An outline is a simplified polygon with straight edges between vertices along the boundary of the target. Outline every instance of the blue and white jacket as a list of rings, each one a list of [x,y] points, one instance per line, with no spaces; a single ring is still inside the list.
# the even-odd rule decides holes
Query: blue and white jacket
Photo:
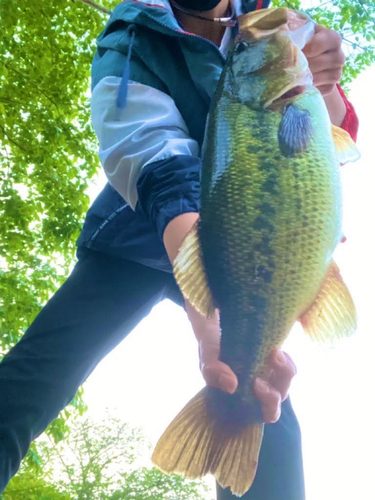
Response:
[[[98,38],[97,50],[92,65],[92,120],[99,142],[99,156],[109,182],[96,199],[88,213],[77,245],[133,261],[168,272],[172,271],[162,240],[165,227],[175,217],[183,213],[199,211],[200,177],[201,162],[200,155],[208,109],[225,61],[226,50],[231,40],[231,29],[227,29],[220,48],[204,38],[185,32],[178,23],[167,0],[126,0],[116,6],[105,28]],[[241,5],[246,3],[246,11],[268,7],[270,0],[234,0],[234,7],[237,14],[241,13]],[[118,107],[119,86],[127,84],[126,107]]]

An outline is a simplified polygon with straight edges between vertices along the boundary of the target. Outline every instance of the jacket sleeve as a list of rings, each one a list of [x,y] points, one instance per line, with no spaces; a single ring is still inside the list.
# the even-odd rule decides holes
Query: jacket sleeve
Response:
[[[92,122],[99,141],[99,156],[109,182],[134,210],[139,210],[152,221],[161,238],[168,222],[181,213],[199,211],[199,179],[201,163],[198,143],[190,137],[186,124],[171,97],[158,89],[133,81],[129,81],[126,107],[121,111],[117,108],[116,100],[121,78],[114,76],[109,76],[102,79],[94,88],[91,101]]]
[[[345,104],[346,108],[346,114],[343,123],[341,124],[341,128],[347,131],[350,135],[354,141],[356,141],[358,132],[359,122],[358,117],[352,104],[348,100],[343,90],[340,85],[337,85],[340,94]]]

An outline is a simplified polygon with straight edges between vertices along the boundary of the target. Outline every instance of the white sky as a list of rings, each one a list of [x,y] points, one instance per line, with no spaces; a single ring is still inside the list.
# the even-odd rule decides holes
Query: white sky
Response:
[[[296,326],[285,346],[300,371],[292,384],[291,397],[302,428],[307,500],[371,500],[375,499],[374,468],[375,433],[374,416],[374,357],[375,349],[373,312],[375,308],[374,236],[375,190],[374,155],[373,149],[375,122],[375,68],[373,67],[358,77],[351,87],[350,99],[355,105],[360,121],[359,148],[363,158],[356,163],[343,166],[342,173],[344,196],[344,231],[348,241],[338,247],[336,260],[356,302],[359,319],[359,326],[355,336],[331,350],[323,351],[306,339],[300,327]],[[184,312],[168,300],[153,309],[150,315],[133,331],[127,339],[102,362],[86,383],[85,398],[92,416],[101,419],[107,406],[121,418],[141,427],[154,443],[170,421],[190,398],[202,387],[203,383],[198,367],[197,346]]]

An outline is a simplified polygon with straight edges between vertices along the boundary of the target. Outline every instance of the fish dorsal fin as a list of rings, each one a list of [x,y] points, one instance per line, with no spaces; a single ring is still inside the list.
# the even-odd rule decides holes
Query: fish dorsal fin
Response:
[[[213,315],[215,311],[215,307],[212,295],[208,285],[202,258],[198,234],[198,222],[196,222],[186,237],[181,246],[173,265],[174,273],[177,282],[185,298],[191,303],[193,307],[205,317],[209,317]]]
[[[357,322],[355,306],[349,291],[343,280],[338,267],[334,261],[332,261],[316,298],[312,305],[303,315],[300,319],[300,321],[305,332],[310,338],[321,343],[333,344],[335,340],[342,338],[348,337],[355,332]]]
[[[349,162],[354,162],[360,158],[360,154],[358,149],[356,145],[350,136],[349,133],[342,129],[333,125],[332,126],[332,133],[335,146],[337,160],[342,164]]]

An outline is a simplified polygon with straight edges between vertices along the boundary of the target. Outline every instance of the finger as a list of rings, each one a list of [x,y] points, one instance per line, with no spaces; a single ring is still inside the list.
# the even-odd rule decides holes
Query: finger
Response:
[[[219,359],[220,355],[220,338],[219,333],[215,330],[207,330],[199,343],[199,350],[201,369],[204,365],[208,365]]]
[[[342,70],[339,68],[335,68],[337,69],[334,69],[322,71],[313,75],[313,82],[316,87],[323,85],[329,85],[327,84],[333,85],[339,82],[342,76]]]
[[[194,333],[199,343],[209,332],[217,332],[218,337],[220,337],[219,315],[219,311],[215,310],[214,316],[207,318],[201,314],[187,301],[185,301],[186,309],[188,316],[193,328]]]
[[[199,347],[200,369],[205,364],[209,364],[219,358],[220,352],[220,333],[219,314],[217,310],[212,318],[206,318],[199,313],[186,301],[186,308],[195,336],[198,341]]]
[[[340,34],[334,31],[324,27],[320,25],[316,25],[315,33],[312,38],[310,42],[304,47],[303,52],[307,58],[311,58],[316,57],[328,51],[336,50],[341,47],[342,41]]]
[[[207,385],[220,389],[224,392],[233,394],[238,387],[238,381],[236,376],[229,366],[219,360],[220,354],[220,334],[219,311],[215,310],[215,315],[211,318],[205,318],[200,314],[186,301],[186,307],[190,321],[199,344],[199,348],[200,368]]]
[[[280,350],[273,350],[268,358],[268,364],[272,370],[270,379],[268,381],[272,388],[279,392],[282,402],[287,398],[291,383],[293,378],[297,372],[296,366],[288,354]]]
[[[254,393],[261,403],[262,407],[263,418],[265,423],[275,423],[279,419],[281,412],[281,397],[280,393],[276,390],[269,384],[260,378],[256,378],[254,382]]]
[[[316,57],[308,59],[309,66],[310,70],[313,74],[329,69],[343,68],[345,61],[345,57],[344,53],[340,50],[337,51],[332,51],[326,52]]]
[[[271,351],[267,359],[267,362],[271,369],[274,370],[274,368],[283,367],[287,362],[292,367],[294,374],[294,376],[297,372],[297,368],[294,362],[288,353],[279,349],[276,348],[272,350]]]
[[[229,366],[222,362],[217,360],[208,365],[204,365],[202,369],[202,373],[205,380],[208,386],[213,387],[220,389],[224,392],[231,394],[233,394],[237,388],[238,384],[238,380],[236,376]]]

